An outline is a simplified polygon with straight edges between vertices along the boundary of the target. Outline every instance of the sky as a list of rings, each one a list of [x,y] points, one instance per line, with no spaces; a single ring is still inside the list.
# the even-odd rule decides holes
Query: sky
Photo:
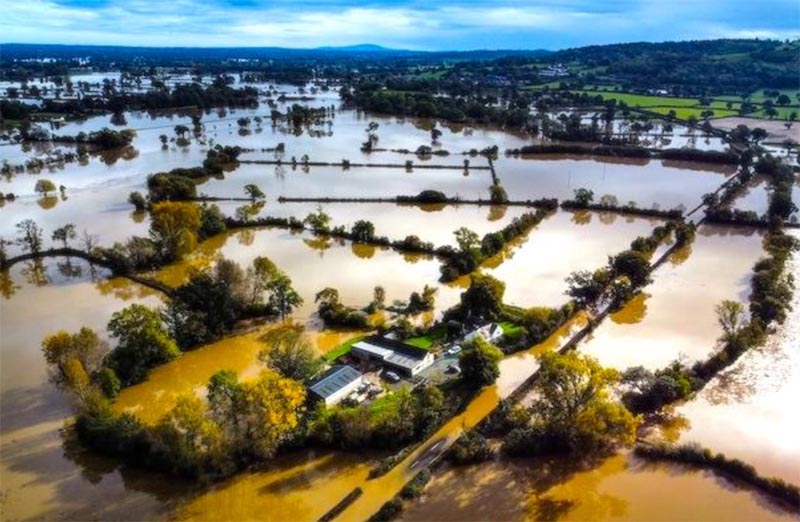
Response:
[[[587,45],[639,41],[658,41],[721,38],[800,38],[800,0],[508,0],[488,1],[464,0],[376,0],[365,2],[340,0],[4,0],[0,9],[0,42],[156,46],[233,47],[271,46],[301,48],[354,45],[368,43],[395,48],[429,50],[514,49],[558,49]]]

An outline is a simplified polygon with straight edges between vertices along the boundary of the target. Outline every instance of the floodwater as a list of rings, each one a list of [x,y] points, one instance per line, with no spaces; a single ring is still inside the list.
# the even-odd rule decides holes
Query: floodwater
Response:
[[[656,205],[663,209],[682,207],[689,210],[700,204],[703,194],[715,191],[736,169],[718,165],[668,161],[612,158],[593,158],[586,156],[564,155],[536,155],[524,158],[505,157],[496,162],[496,171],[511,199],[533,199],[545,197],[555,197],[561,200],[573,198],[575,189],[585,188],[593,191],[596,203],[604,195],[615,196],[620,206],[632,201],[642,208],[650,208]]]
[[[689,246],[674,253],[671,258],[654,273],[652,283],[618,312],[612,314],[579,346],[580,350],[597,358],[603,365],[620,369],[641,365],[653,370],[663,367],[680,357],[690,362],[705,358],[714,348],[717,340],[722,333],[716,319],[715,306],[725,299],[747,302],[750,290],[750,277],[753,265],[763,255],[762,246],[763,232],[747,229],[703,224],[698,230],[695,241]]]
[[[525,459],[513,461],[501,460],[468,467],[446,467],[434,476],[421,500],[408,506],[401,519],[407,521],[466,521],[497,520],[560,521],[611,520],[629,521],[722,520],[741,521],[764,520],[797,520],[794,515],[765,497],[706,471],[690,469],[680,465],[645,462],[629,454],[619,454],[589,462],[578,462],[571,458],[559,458],[547,460]]]
[[[407,301],[412,291],[420,292],[426,284],[437,288],[436,303],[437,310],[443,310],[457,303],[461,290],[458,286],[438,283],[440,262],[434,257],[398,253],[391,249],[317,237],[309,232],[295,233],[284,229],[262,228],[235,231],[212,238],[198,247],[197,253],[185,261],[165,268],[154,274],[156,278],[174,287],[185,281],[191,267],[209,266],[214,260],[222,257],[236,261],[243,267],[250,266],[257,256],[267,256],[291,278],[294,286],[305,302],[294,314],[295,319],[306,320],[316,311],[315,294],[327,287],[338,288],[342,303],[362,309],[372,301],[374,286],[383,286],[386,292],[386,303],[398,300]]]
[[[775,476],[796,484],[800,482],[800,419],[793,413],[800,390],[800,294],[796,292],[792,304],[793,310],[786,322],[771,335],[764,347],[750,351],[741,357],[733,366],[716,377],[691,401],[678,407],[675,413],[683,430],[680,434],[680,442],[696,442],[717,452],[721,452],[731,458],[738,458],[755,466],[762,475]],[[795,256],[790,262],[790,272],[797,276],[800,272],[800,256]]]
[[[53,519],[153,520],[160,519],[316,519],[359,484],[366,494],[345,512],[343,520],[364,520],[414,475],[413,462],[438,440],[454,441],[464,426],[474,425],[539,366],[533,354],[560,346],[571,330],[583,324],[581,317],[536,348],[501,361],[501,378],[394,470],[379,480],[365,481],[371,458],[335,453],[304,453],[281,456],[264,469],[244,474],[206,491],[193,490],[175,479],[133,470],[79,449],[61,430],[71,414],[69,399],[49,383],[39,345],[45,336],[61,328],[73,331],[86,324],[102,332],[112,313],[134,302],[160,306],[161,296],[128,280],[91,279],[86,265],[76,261],[61,271],[83,269],[79,277],[63,277],[54,258],[46,262],[49,283],[37,271],[19,264],[0,279],[0,466],[0,517],[4,520]],[[285,142],[284,160],[308,154],[313,161],[421,163],[418,157],[387,152],[361,153],[367,123],[378,121],[379,148],[412,150],[430,143],[432,121],[378,116],[340,109],[336,91],[319,94],[309,105],[338,107],[332,122],[299,132],[269,123],[269,107],[208,112],[203,115],[204,135],[186,147],[161,146],[159,134],[173,138],[175,124],[192,126],[188,114],[126,113],[127,125],[139,133],[130,148],[93,156],[86,165],[74,163],[38,174],[23,174],[0,180],[0,191],[17,193],[19,198],[0,207],[0,238],[12,239],[17,221],[32,217],[44,228],[47,247],[52,230],[69,222],[99,237],[101,246],[148,232],[148,216],[134,213],[126,198],[132,190],[144,191],[148,173],[199,165],[208,148],[218,143],[253,148],[242,159],[275,159],[275,154],[261,150]],[[359,333],[322,330],[314,318],[314,294],[328,285],[339,289],[343,303],[361,308],[371,300],[374,285],[386,288],[388,302],[404,299],[427,284],[437,287],[437,312],[456,303],[462,287],[438,284],[438,259],[267,228],[227,233],[203,243],[189,260],[155,274],[172,285],[185,281],[189,268],[208,266],[221,255],[248,265],[255,256],[266,255],[290,276],[306,303],[292,317],[304,324],[321,354]],[[268,195],[261,215],[305,217],[315,204],[278,204],[277,196],[392,196],[436,189],[461,198],[486,198],[491,180],[487,170],[463,171],[464,151],[496,145],[502,150],[531,143],[533,139],[488,128],[442,126],[443,135],[432,148],[449,150],[451,155],[424,160],[427,164],[459,166],[448,170],[314,167],[308,169],[248,164],[198,187],[201,193],[241,198],[244,184],[255,183]],[[553,158],[519,159],[501,157],[495,165],[510,198],[571,197],[575,187],[591,188],[597,197],[613,193],[622,204],[632,199],[645,208],[660,200],[665,207],[693,205],[730,175],[729,170],[653,161],[646,164],[560,156]],[[565,276],[574,269],[594,269],[637,236],[648,233],[659,221],[600,214],[558,212],[506,252],[504,263],[492,259],[484,268],[507,281],[510,303],[561,305]],[[639,316],[670,317],[669,325],[656,322],[636,340],[639,354],[644,343],[685,332],[687,324],[675,310],[686,310],[689,317],[713,318],[687,305],[705,299],[713,313],[714,292],[744,298],[741,281],[760,252],[759,235],[727,230],[699,235],[692,254],[684,252],[675,258],[700,267],[681,273],[682,265],[664,267],[651,289],[655,297],[611,318],[623,323]],[[181,393],[201,393],[212,372],[230,367],[246,378],[256,371],[262,328],[203,347],[153,371],[146,382],[123,391],[116,407],[131,410],[147,422],[155,422]],[[360,218],[374,222],[377,233],[398,240],[412,233],[437,245],[454,244],[452,232],[463,225],[481,234],[499,229],[526,210],[520,207],[426,206],[323,204],[335,224],[348,226]],[[0,159],[15,163],[72,147],[6,145],[0,146]],[[88,132],[112,125],[108,115],[65,124],[57,133]],[[710,347],[717,334],[712,319],[680,343]],[[33,187],[43,177],[65,187],[65,196],[39,198]],[[237,118],[264,116],[248,133],[239,133]],[[658,295],[680,296],[659,313]],[[221,202],[222,211],[232,215],[239,203]],[[764,519],[763,513],[742,508],[736,512]],[[481,157],[468,157],[472,166],[485,165]],[[557,263],[547,261],[556,248],[560,249]],[[277,102],[281,111],[295,101]]]
[[[193,520],[214,521],[247,520],[310,521],[318,519],[367,478],[369,470],[378,462],[355,454],[303,452],[299,454],[279,457],[264,470],[244,473],[180,504],[170,516],[170,520],[185,521]]]
[[[559,306],[567,300],[565,278],[574,271],[583,270],[593,271],[606,265],[608,257],[627,249],[636,237],[649,235],[663,220],[620,215],[611,213],[581,211],[575,212],[559,211],[555,215],[549,216],[522,238],[514,242],[495,257],[486,261],[481,270],[506,283],[505,302],[519,306]]]
[[[43,263],[49,284],[39,277],[37,283],[28,282],[32,273],[24,264],[15,265],[4,277],[4,297],[0,297],[0,518],[11,521],[33,519],[70,520],[91,519],[141,520],[162,516],[165,501],[181,491],[181,482],[125,468],[117,462],[94,455],[65,440],[61,429],[72,414],[68,397],[49,383],[40,344],[43,338],[61,329],[76,331],[84,324],[103,334],[112,313],[132,303],[140,303],[155,306],[161,302],[156,296],[140,297],[135,293],[114,291],[131,284],[122,284],[116,279],[93,283],[87,265],[79,260],[71,260],[72,270],[81,269],[82,276],[65,278],[57,268],[58,262],[65,266],[65,259],[50,259]]]

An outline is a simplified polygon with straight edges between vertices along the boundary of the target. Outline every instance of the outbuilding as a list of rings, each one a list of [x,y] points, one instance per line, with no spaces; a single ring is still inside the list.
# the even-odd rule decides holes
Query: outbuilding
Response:
[[[335,365],[327,371],[313,384],[309,386],[309,390],[314,398],[322,401],[327,405],[335,405],[365,384],[364,377],[359,371],[352,367],[347,365]]]
[[[408,377],[413,377],[433,364],[434,356],[430,351],[395,340],[378,336],[372,336],[352,345],[351,355],[365,361],[374,361],[399,372]]]

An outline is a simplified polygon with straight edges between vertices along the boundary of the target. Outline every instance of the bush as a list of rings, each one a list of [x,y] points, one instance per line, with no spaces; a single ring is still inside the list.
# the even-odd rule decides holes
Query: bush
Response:
[[[431,472],[426,468],[416,474],[413,479],[404,486],[400,493],[400,498],[407,500],[412,500],[421,496],[423,490],[431,478]]]
[[[447,455],[448,460],[455,464],[460,465],[472,464],[488,460],[492,455],[492,451],[485,437],[479,431],[471,430],[463,433],[456,441],[451,448]]]
[[[403,510],[403,503],[399,498],[395,498],[383,504],[380,510],[369,518],[369,522],[387,522],[395,519]]]

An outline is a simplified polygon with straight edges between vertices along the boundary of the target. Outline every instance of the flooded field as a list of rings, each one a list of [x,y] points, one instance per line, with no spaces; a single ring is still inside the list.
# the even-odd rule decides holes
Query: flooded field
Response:
[[[770,338],[764,347],[746,353],[730,368],[711,381],[696,398],[676,409],[681,442],[697,442],[704,446],[733,458],[738,458],[754,465],[762,474],[778,477],[796,484],[800,481],[800,420],[791,413],[800,394],[800,324],[797,319],[800,313],[800,299],[796,293],[792,304],[793,310],[788,320]],[[791,273],[800,274],[800,257],[796,256],[791,262]]]
[[[595,158],[567,155],[536,155],[529,158],[503,158],[496,163],[496,170],[511,199],[534,199],[544,197],[555,197],[561,199],[572,199],[577,188],[586,188],[594,192],[595,201],[606,195],[613,196],[621,206],[633,200],[641,208],[650,208],[655,205],[663,209],[681,208],[692,209],[701,202],[703,194],[716,190],[736,169],[730,167],[707,164],[692,164],[687,162],[610,158]]]
[[[505,302],[519,306],[559,306],[567,301],[565,278],[574,271],[583,270],[593,271],[605,265],[608,257],[629,248],[630,242],[637,237],[649,235],[653,228],[661,224],[662,220],[623,216],[616,214],[581,211],[577,212],[560,211],[544,220],[527,235],[511,244],[507,249],[483,264],[482,271],[506,282]]]
[[[629,455],[617,455],[586,463],[576,462],[572,459],[501,461],[466,467],[448,467],[435,475],[422,499],[403,512],[402,521],[440,520],[446,521],[517,520],[544,521],[626,520],[630,521],[721,520],[741,521],[764,520],[793,520],[797,519],[768,499],[746,490],[709,472],[698,471],[675,465],[647,463]]]
[[[437,287],[436,305],[441,311],[457,302],[461,289],[457,286],[438,283],[440,262],[434,257],[398,253],[393,250],[332,239],[318,237],[308,232],[296,233],[284,229],[263,228],[238,231],[215,237],[200,245],[198,252],[187,260],[167,267],[154,274],[156,278],[169,285],[176,286],[186,281],[190,268],[200,268],[211,265],[215,260],[223,257],[238,262],[242,267],[250,266],[257,256],[267,256],[292,279],[293,285],[305,302],[294,314],[295,319],[308,319],[316,309],[314,298],[316,293],[327,287],[338,288],[343,303],[360,308],[370,303],[375,286],[384,286],[388,304],[395,300],[407,300],[412,291],[421,291],[425,284]]]
[[[38,277],[38,284],[29,282],[30,268],[20,263],[4,276],[4,297],[0,297],[0,517],[4,520],[74,520],[91,518],[123,520],[138,520],[163,516],[163,501],[182,490],[180,482],[125,468],[118,463],[87,452],[65,438],[62,428],[72,414],[69,398],[49,382],[40,345],[43,338],[61,329],[75,331],[84,325],[103,333],[112,313],[135,302],[156,306],[161,302],[156,296],[141,298],[127,292],[127,300],[117,297],[116,288],[128,286],[115,280],[96,283],[91,280],[88,265],[78,260],[71,260],[72,267],[83,271],[80,277],[63,277],[56,266],[65,259],[51,259],[43,264],[49,283]]]
[[[706,357],[714,348],[721,329],[717,322],[715,307],[721,300],[730,299],[746,302],[750,291],[750,278],[753,264],[762,256],[762,232],[741,228],[702,225],[698,230],[695,241],[689,247],[679,250],[653,276],[653,282],[618,312],[614,313],[579,346],[580,350],[599,359],[603,365],[621,369],[633,366],[642,365],[650,369],[658,369],[681,357],[691,362]]]
[[[102,270],[93,276],[85,262],[49,259],[40,267],[18,264],[0,278],[0,515],[3,520],[316,520],[358,485],[366,493],[342,515],[342,520],[366,520],[416,472],[415,461],[438,440],[454,441],[464,427],[476,424],[539,367],[535,354],[559,347],[586,319],[580,316],[539,345],[502,360],[500,378],[389,473],[377,480],[365,480],[377,457],[329,452],[283,454],[268,465],[206,489],[132,469],[80,449],[63,428],[71,415],[70,398],[49,383],[40,345],[43,337],[62,328],[73,331],[85,325],[102,332],[112,313],[132,303],[162,306],[162,296],[125,279],[106,279]],[[431,144],[432,120],[377,116],[341,108],[335,89],[302,104],[337,108],[330,122],[298,130],[269,122],[270,107],[205,112],[203,135],[182,148],[174,143],[176,125],[192,126],[189,114],[125,113],[126,127],[138,130],[132,146],[37,174],[24,173],[0,179],[0,191],[19,196],[0,207],[0,238],[13,239],[17,222],[30,217],[43,227],[46,248],[53,230],[68,223],[97,236],[101,246],[148,234],[149,218],[126,202],[131,191],[145,191],[148,173],[201,165],[207,149],[217,144],[245,146],[244,160],[274,160],[276,154],[263,150],[285,143],[284,161],[307,155],[313,161],[448,165],[455,169],[299,167],[247,164],[197,187],[199,193],[221,197],[242,197],[245,184],[255,183],[268,195],[259,215],[303,218],[318,207],[313,203],[278,203],[278,197],[394,197],[432,189],[463,198],[488,198],[490,171],[462,169],[465,158],[474,167],[487,165],[486,159],[460,153],[496,145],[502,151],[535,142],[532,138],[487,127],[435,124],[444,134]],[[436,478],[425,500],[406,514],[408,519],[481,519],[488,494],[497,502],[491,518],[691,519],[718,513],[735,519],[780,519],[782,515],[761,499],[710,476],[673,467],[651,467],[621,455],[583,471],[564,463],[549,468],[539,481],[533,464],[450,470]],[[707,354],[719,334],[712,307],[723,298],[746,300],[750,268],[761,253],[761,233],[704,225],[692,247],[679,252],[659,272],[645,294],[606,321],[581,348],[610,365],[659,367],[683,353],[695,359]],[[464,284],[439,284],[439,259],[271,228],[232,231],[204,242],[187,260],[150,274],[171,286],[185,282],[191,269],[207,268],[223,256],[247,267],[256,256],[267,256],[288,275],[305,302],[290,319],[305,325],[318,352],[323,354],[363,331],[324,330],[315,314],[314,295],[327,286],[338,288],[344,304],[362,308],[371,301],[375,285],[385,287],[387,303],[404,300],[427,284],[437,288],[435,316],[458,302]],[[521,306],[558,306],[566,301],[564,278],[576,270],[593,270],[662,221],[599,213],[558,211],[480,269],[507,283],[506,301]],[[511,199],[570,198],[580,186],[642,207],[693,207],[732,174],[732,169],[670,162],[606,161],[570,156],[516,159],[500,155],[496,170]],[[766,453],[741,455],[783,477],[792,470],[779,464],[798,457],[794,425],[778,411],[797,390],[797,362],[787,347],[796,343],[797,332],[785,330],[780,350],[748,355],[720,382],[731,383],[735,373],[765,375],[773,354],[794,362],[786,366],[792,377],[773,396],[760,376],[754,392],[759,409],[742,402],[721,404],[704,395],[679,410],[692,427],[682,436],[737,456],[715,433],[731,433],[730,417],[754,419],[736,432]],[[245,378],[256,374],[260,337],[272,325],[264,325],[196,349],[152,371],[146,381],[123,391],[115,406],[154,424],[183,392],[202,394],[209,377],[219,369],[232,369]],[[322,204],[334,227],[365,219],[375,224],[376,233],[396,240],[412,234],[437,245],[455,245],[453,231],[463,226],[481,235],[498,230],[528,209],[520,207],[357,204]],[[451,154],[422,159],[413,154],[360,151],[368,122],[378,122],[378,148],[415,150],[422,144]],[[74,147],[2,145],[0,159],[16,164]],[[65,124],[54,132],[65,136],[114,127],[108,114]],[[65,187],[64,195],[38,196],[33,187],[42,177]],[[688,498],[677,506],[655,496],[666,487]],[[259,87],[266,102],[266,91],[300,94],[295,86]],[[118,76],[97,73],[72,79],[97,83]],[[231,216],[243,202],[219,202],[224,213]],[[264,118],[241,132],[237,118]],[[764,206],[755,195],[743,199],[743,205]],[[281,112],[297,100],[274,101]],[[692,512],[702,496],[709,503]],[[172,140],[162,148],[161,133]]]

